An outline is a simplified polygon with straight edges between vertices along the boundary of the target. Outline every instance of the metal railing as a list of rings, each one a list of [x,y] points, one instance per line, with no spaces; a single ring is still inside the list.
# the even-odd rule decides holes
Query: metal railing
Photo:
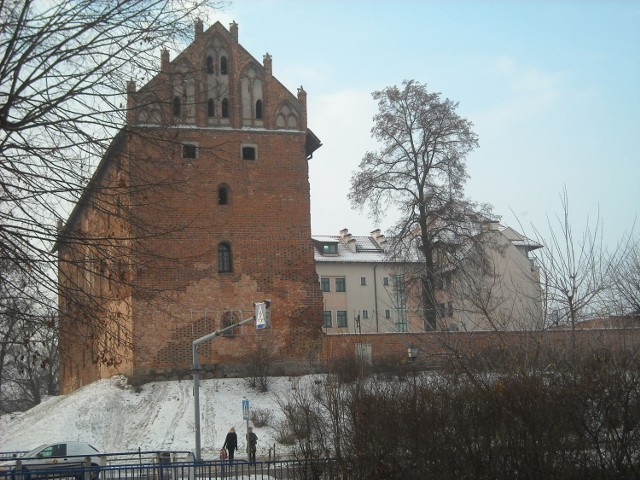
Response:
[[[34,480],[38,479],[57,480],[71,479],[76,480],[218,480],[226,479],[253,480],[279,479],[284,480],[323,480],[342,479],[346,477],[337,471],[335,463],[331,460],[281,460],[250,463],[242,460],[224,460],[195,462],[193,454],[189,453],[191,460],[172,461],[179,456],[174,452],[155,452],[155,459],[150,459],[148,454],[153,452],[139,452],[124,454],[105,454],[113,457],[106,465],[98,469],[94,466],[82,465],[55,468],[50,465],[30,465],[28,470],[15,469],[0,471],[0,480]],[[121,458],[115,462],[113,458]]]

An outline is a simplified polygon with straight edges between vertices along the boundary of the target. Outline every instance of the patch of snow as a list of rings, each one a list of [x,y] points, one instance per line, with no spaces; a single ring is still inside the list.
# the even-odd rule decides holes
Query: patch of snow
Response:
[[[145,384],[136,392],[122,376],[94,382],[68,395],[50,397],[27,412],[0,416],[0,452],[29,450],[41,444],[62,441],[80,441],[89,443],[102,452],[173,450],[195,451],[195,433],[193,384],[191,380],[157,382]],[[201,443],[203,460],[216,459],[229,429],[235,426],[239,443],[237,458],[246,458],[246,422],[242,416],[242,400],[246,398],[250,403],[250,409],[266,409],[274,412],[272,425],[253,429],[258,436],[257,457],[268,457],[270,448],[274,447],[276,434],[275,426],[284,418],[278,404],[278,398],[286,398],[295,383],[300,382],[301,387],[313,377],[272,377],[268,392],[262,393],[248,387],[243,378],[201,380],[200,387]],[[286,453],[286,448],[276,443],[277,456]]]

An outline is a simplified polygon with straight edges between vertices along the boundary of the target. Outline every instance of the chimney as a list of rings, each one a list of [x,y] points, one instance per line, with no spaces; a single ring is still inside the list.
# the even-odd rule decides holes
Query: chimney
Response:
[[[203,23],[202,21],[199,17],[195,22],[195,41],[198,41],[201,37],[203,33]]]

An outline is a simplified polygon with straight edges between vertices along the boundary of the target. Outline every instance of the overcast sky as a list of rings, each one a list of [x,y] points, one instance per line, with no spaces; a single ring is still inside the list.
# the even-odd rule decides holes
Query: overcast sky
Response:
[[[390,217],[376,225],[364,213],[352,208],[347,199],[351,176],[366,151],[376,149],[369,132],[377,106],[370,97],[373,91],[411,79],[427,84],[430,90],[459,103],[458,113],[473,122],[481,146],[468,157],[467,195],[475,201],[491,203],[504,222],[532,235],[532,225],[544,230],[547,220],[561,212],[560,194],[566,186],[574,228],[581,229],[588,215],[593,219],[599,214],[604,224],[605,240],[610,244],[631,230],[640,206],[640,1],[437,1],[235,0],[230,7],[207,20],[220,20],[226,27],[234,19],[239,25],[239,41],[260,63],[265,52],[273,56],[273,73],[293,94],[301,84],[308,93],[309,126],[324,144],[309,161],[312,202],[312,233],[333,234],[346,227],[354,234],[368,234],[372,229],[389,227]]]

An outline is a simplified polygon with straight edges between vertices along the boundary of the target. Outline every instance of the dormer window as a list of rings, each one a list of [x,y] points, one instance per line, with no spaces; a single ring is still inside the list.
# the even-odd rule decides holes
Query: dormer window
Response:
[[[325,255],[337,255],[338,251],[338,247],[337,243],[331,243],[323,243],[322,246],[322,254]]]

